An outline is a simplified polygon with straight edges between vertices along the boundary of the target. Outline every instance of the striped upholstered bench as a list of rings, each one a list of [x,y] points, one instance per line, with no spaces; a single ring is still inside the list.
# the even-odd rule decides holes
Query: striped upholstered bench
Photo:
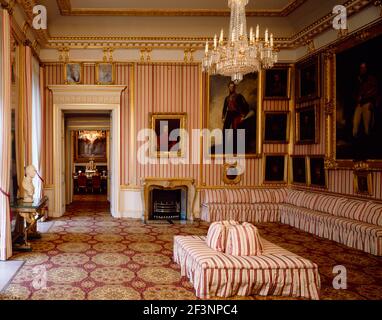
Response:
[[[287,189],[211,189],[202,191],[202,199],[201,216],[202,220],[209,222],[228,220],[233,220],[241,222],[261,223],[270,222],[280,222],[280,204],[284,202],[287,195]]]
[[[337,196],[333,196],[295,190],[289,190],[285,203],[280,206],[281,223],[287,224],[318,236],[341,243],[350,247],[370,253],[378,256],[382,256],[382,205],[371,201],[353,199]]]
[[[317,265],[310,261],[281,248],[263,239],[263,254],[258,256],[232,256],[214,250],[207,246],[205,237],[191,236],[175,236],[174,241],[174,261],[181,266],[181,275],[188,277],[195,289],[197,297],[201,298],[241,296],[249,296],[253,295],[268,296],[272,295],[319,300],[320,278]]]

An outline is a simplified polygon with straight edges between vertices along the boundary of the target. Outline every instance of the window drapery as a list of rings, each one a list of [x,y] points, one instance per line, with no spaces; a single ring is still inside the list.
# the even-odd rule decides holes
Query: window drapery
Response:
[[[0,24],[1,28],[0,41],[0,120],[0,205],[0,260],[7,260],[12,254],[11,227],[10,216],[9,197],[11,158],[11,103],[10,99],[11,95],[11,77],[10,54],[10,19],[7,10],[0,10]]]
[[[41,177],[42,165],[42,146],[41,148],[42,140],[42,113],[40,85],[40,67],[39,63],[35,57],[32,57],[32,120],[31,124],[32,130],[32,143],[31,147],[32,159],[32,163],[36,169],[39,176],[34,179],[33,183],[35,187],[35,191],[34,198],[41,198],[42,194],[42,190],[43,186],[42,181],[39,177]]]

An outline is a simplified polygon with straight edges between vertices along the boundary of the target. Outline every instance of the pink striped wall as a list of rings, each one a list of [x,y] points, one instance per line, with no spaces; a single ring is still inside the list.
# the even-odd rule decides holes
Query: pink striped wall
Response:
[[[336,170],[334,171],[329,171],[328,176],[328,191],[333,192],[355,196],[360,196],[354,193],[354,176],[353,171],[349,170]],[[373,186],[371,198],[382,199],[382,172],[374,172],[372,177],[373,181]]]
[[[121,169],[121,183],[125,185],[128,181],[128,175],[127,168],[129,152],[128,143],[127,143],[129,136],[129,114],[130,102],[129,98],[131,73],[132,68],[132,64],[116,63],[116,84],[121,85],[125,85],[129,88],[123,92],[121,100]],[[45,132],[53,132],[53,97],[51,92],[48,88],[49,85],[59,85],[64,84],[64,65],[60,63],[45,64],[45,81],[46,85],[45,92],[44,116]],[[53,184],[53,143],[51,134],[44,134],[46,149],[44,157],[44,163],[45,183],[48,185]],[[83,83],[87,85],[93,85],[96,83],[95,70],[95,63],[86,63],[82,66],[84,67],[83,78]]]
[[[193,129],[197,129],[201,127],[200,109],[201,94],[200,89],[200,70],[199,65],[195,64],[137,64],[135,81],[136,85],[135,90],[135,112],[136,134],[140,130],[149,127],[149,112],[187,113],[187,124],[186,129],[189,133]],[[136,172],[130,170],[130,182],[136,184],[140,184],[142,177],[181,178],[193,178],[199,181],[199,166],[191,164],[189,165],[176,165],[171,163],[167,165],[153,164],[144,165],[137,163],[137,168]],[[145,143],[143,142],[137,142],[137,149]],[[193,146],[190,141],[190,150],[193,150]]]
[[[136,64],[122,63],[116,63],[116,84],[126,85],[127,89],[122,94],[121,105],[121,185],[141,185],[142,178],[146,177],[191,178],[195,179],[198,185],[209,187],[224,187],[222,176],[223,165],[215,163],[200,165],[141,165],[136,160],[136,151],[144,142],[138,142],[134,145],[138,131],[149,126],[149,112],[187,113],[187,130],[202,128],[206,120],[206,76],[201,76],[199,64],[166,63],[140,63]],[[46,151],[44,157],[44,168],[46,184],[53,184],[52,148],[53,144],[51,135],[46,133],[52,132],[52,95],[49,90],[45,88],[44,118]],[[331,192],[355,196],[353,188],[353,172],[349,170],[328,171],[328,191]],[[310,145],[292,145],[292,155],[325,155],[325,116],[322,101],[318,99],[320,118],[320,138],[318,144]],[[246,160],[246,171],[239,186],[260,186],[263,182],[263,158],[255,158]],[[63,84],[63,64],[55,63],[45,65],[45,85]],[[290,107],[290,100],[264,100],[263,105],[263,111],[288,111]],[[288,153],[290,145],[278,144],[263,144],[263,154],[284,154]],[[382,199],[382,172],[374,172],[373,177],[373,198]],[[84,68],[84,84],[95,84],[95,63],[85,63]],[[291,112],[290,116],[291,126],[291,131],[294,130],[294,121],[295,113]],[[129,134],[134,131],[134,138]],[[307,106],[302,104],[296,108]]]
[[[44,175],[45,185],[52,185],[54,182],[53,178],[54,174],[53,169],[53,134],[49,134],[53,132],[53,97],[52,93],[48,88],[49,85],[57,85],[64,84],[64,75],[63,64],[57,63],[53,64],[46,64],[45,67],[45,101],[43,109],[44,132],[43,136],[45,139],[44,144],[46,149],[45,150],[43,160]]]

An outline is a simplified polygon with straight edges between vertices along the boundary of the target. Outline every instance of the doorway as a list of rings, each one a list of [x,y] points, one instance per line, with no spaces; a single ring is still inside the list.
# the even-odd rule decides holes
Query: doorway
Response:
[[[111,111],[97,111],[91,110],[84,112],[70,110],[64,112],[65,138],[64,148],[65,164],[65,204],[69,206],[73,202],[77,203],[82,202],[88,202],[98,203],[110,201],[110,147]]]
[[[53,180],[54,184],[49,194],[50,217],[61,217],[65,212],[66,203],[65,166],[65,158],[64,154],[65,138],[65,127],[64,112],[72,111],[73,112],[110,112],[110,158],[109,162],[110,166],[109,174],[110,188],[110,210],[113,217],[120,217],[119,206],[120,180],[120,112],[121,94],[127,87],[115,85],[110,86],[94,85],[54,85],[49,87],[53,95]]]

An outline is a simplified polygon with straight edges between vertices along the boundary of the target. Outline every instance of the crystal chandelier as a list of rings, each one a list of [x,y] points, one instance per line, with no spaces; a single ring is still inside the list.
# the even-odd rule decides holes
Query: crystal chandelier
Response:
[[[208,41],[206,42],[205,53],[202,64],[203,66],[203,71],[213,74],[220,74],[226,76],[230,76],[235,83],[239,82],[243,79],[244,75],[253,72],[258,72],[262,69],[267,69],[272,68],[277,61],[277,52],[274,51],[274,45],[273,34],[269,34],[268,29],[265,32],[265,37],[264,42],[260,42],[260,29],[258,24],[254,35],[253,27],[250,30],[249,40],[247,34],[246,16],[245,7],[250,0],[228,0],[228,5],[231,9],[230,28],[228,42],[224,44],[224,34],[221,30],[219,42],[216,34],[214,40],[213,49],[209,51],[209,45]]]

